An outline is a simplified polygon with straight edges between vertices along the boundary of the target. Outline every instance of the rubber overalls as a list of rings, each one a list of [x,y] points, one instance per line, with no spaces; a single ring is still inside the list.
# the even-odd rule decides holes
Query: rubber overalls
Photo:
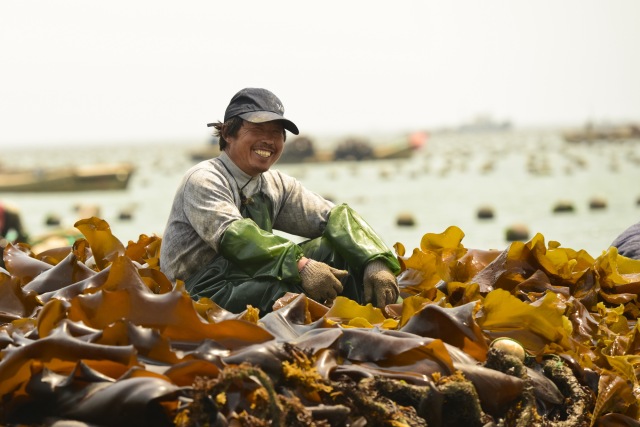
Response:
[[[303,293],[297,262],[303,256],[349,271],[349,276],[342,281],[344,289],[342,295],[363,304],[363,290],[362,279],[364,266],[369,262],[378,259],[383,260],[395,275],[400,272],[399,262],[389,249],[365,221],[353,210],[345,204],[335,206],[331,211],[327,226],[320,237],[297,244],[290,240],[272,233],[272,227],[274,215],[272,202],[266,194],[259,192],[249,198],[242,197],[241,213],[244,219],[233,222],[225,232],[220,244],[220,252],[213,261],[187,280],[184,285],[193,298],[208,297],[226,310],[236,313],[242,312],[250,305],[260,309],[261,315],[270,312],[275,301],[288,292]]]

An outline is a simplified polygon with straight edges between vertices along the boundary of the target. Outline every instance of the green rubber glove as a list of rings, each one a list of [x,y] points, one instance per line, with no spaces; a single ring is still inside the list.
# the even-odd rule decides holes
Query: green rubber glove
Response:
[[[372,303],[375,307],[384,308],[386,305],[395,303],[398,299],[399,293],[396,277],[386,265],[383,261],[377,260],[369,263],[365,268],[363,281],[364,287],[364,295],[365,303]]]
[[[336,269],[324,263],[309,259],[300,272],[300,276],[302,281],[302,286],[306,295],[316,301],[326,305],[331,305],[336,296],[343,292],[343,287],[340,280],[348,275],[348,271]]]

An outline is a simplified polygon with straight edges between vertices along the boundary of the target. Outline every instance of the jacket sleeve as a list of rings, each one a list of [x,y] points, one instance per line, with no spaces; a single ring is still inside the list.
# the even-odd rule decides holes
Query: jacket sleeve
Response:
[[[201,168],[196,170],[185,180],[183,194],[183,202],[180,206],[190,225],[200,238],[216,252],[218,252],[221,239],[227,227],[235,221],[243,218],[236,204],[235,198],[226,178],[217,170]],[[184,236],[182,240],[188,240],[193,236]]]
[[[334,207],[331,211],[328,223],[324,233],[337,251],[347,262],[361,274],[368,263],[375,260],[382,260],[396,276],[401,270],[400,264],[390,249],[358,213],[345,204],[342,204]]]
[[[237,265],[246,273],[254,277],[269,277],[287,281],[300,282],[300,278],[296,263],[303,255],[302,249],[295,243],[285,238],[260,229],[253,220],[247,218],[240,220],[236,220],[227,227],[220,244],[220,254]]]
[[[613,241],[611,245],[617,248],[620,255],[622,255],[628,258],[636,259],[640,260],[640,222],[631,226],[625,230]]]
[[[267,184],[270,194],[275,194],[274,200],[275,208],[274,228],[292,235],[308,238],[315,238],[321,236],[327,224],[330,212],[334,205],[332,202],[307,189],[295,178],[274,171],[274,174],[270,175]]]

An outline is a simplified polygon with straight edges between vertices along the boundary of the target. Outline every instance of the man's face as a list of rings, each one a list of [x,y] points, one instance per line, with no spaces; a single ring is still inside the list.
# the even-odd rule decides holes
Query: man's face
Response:
[[[262,123],[253,123],[245,121],[235,137],[229,137],[225,138],[228,144],[225,151],[234,163],[242,170],[249,175],[254,176],[266,171],[278,160],[282,152],[284,143],[284,128],[282,123],[278,120]]]

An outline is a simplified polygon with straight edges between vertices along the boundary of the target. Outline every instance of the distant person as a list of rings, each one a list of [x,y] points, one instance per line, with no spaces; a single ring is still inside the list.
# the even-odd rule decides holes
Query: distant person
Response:
[[[396,277],[400,270],[399,262],[382,240],[357,213],[345,204],[336,205],[304,187],[294,178],[271,168],[282,155],[287,130],[297,135],[299,131],[293,122],[285,118],[283,105],[275,95],[266,89],[246,88],[234,95],[225,111],[224,122],[210,123],[219,139],[220,156],[199,163],[188,170],[177,190],[162,241],[160,267],[170,280],[183,280],[192,297],[208,297],[227,310],[237,313],[251,305],[265,312],[271,311],[274,302],[288,292],[303,293],[321,303],[330,305],[339,294],[361,303],[371,303],[380,308],[397,301],[399,293]],[[297,244],[286,238],[273,233],[274,229],[310,240]]]
[[[640,260],[640,221],[625,230],[618,236],[614,240],[611,245],[618,249],[618,253],[628,258]]]
[[[0,201],[0,267],[5,268],[3,253],[6,246],[11,243],[26,243],[29,238],[22,225],[20,212],[17,207]]]

